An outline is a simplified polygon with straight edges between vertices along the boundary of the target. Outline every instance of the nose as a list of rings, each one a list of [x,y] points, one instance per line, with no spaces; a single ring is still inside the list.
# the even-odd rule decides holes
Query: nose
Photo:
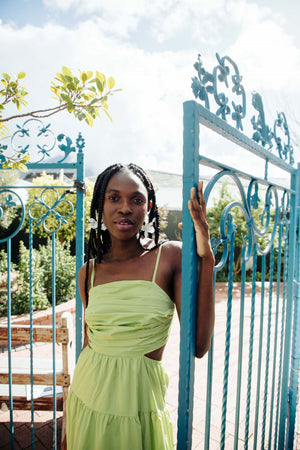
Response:
[[[120,204],[119,211],[120,213],[125,214],[130,214],[132,211],[130,203],[127,199],[124,199]]]

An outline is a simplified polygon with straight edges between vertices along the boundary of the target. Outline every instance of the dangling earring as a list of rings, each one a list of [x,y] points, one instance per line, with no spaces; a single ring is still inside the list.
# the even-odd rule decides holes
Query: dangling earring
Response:
[[[149,214],[146,214],[144,222],[141,228],[141,232],[142,230],[146,235],[146,233],[151,234],[155,232],[155,229],[153,224],[155,219],[152,220],[152,222],[149,222]]]
[[[107,230],[107,228],[104,223],[102,219],[101,222],[101,230],[103,231]]]
[[[95,219],[93,218],[88,218],[89,224],[90,229],[97,229],[98,227],[98,211],[95,211]]]

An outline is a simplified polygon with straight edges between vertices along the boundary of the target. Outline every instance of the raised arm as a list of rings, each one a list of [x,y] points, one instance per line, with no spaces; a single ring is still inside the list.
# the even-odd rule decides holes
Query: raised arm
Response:
[[[197,311],[196,334],[196,357],[200,358],[204,356],[209,349],[213,332],[215,317],[213,286],[213,281],[214,257],[210,242],[209,226],[206,217],[206,206],[203,193],[203,181],[198,183],[198,198],[197,200],[195,187],[191,189],[191,198],[188,203],[189,210],[194,223],[197,252],[199,259],[198,284],[197,297]]]

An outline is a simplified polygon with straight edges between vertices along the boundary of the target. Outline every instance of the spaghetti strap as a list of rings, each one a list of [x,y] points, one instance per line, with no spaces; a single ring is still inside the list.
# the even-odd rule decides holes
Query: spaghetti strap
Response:
[[[152,282],[155,282],[158,266],[160,258],[162,246],[162,243],[159,247],[158,253],[157,255],[156,262],[153,275]]]
[[[94,281],[95,269],[95,259],[93,259],[92,262],[92,266],[91,281],[90,279],[91,283],[91,289],[94,285]]]

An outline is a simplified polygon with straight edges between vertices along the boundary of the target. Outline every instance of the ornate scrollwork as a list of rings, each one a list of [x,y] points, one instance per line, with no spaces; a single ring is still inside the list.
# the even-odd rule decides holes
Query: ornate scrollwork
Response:
[[[43,228],[48,232],[56,232],[61,228],[62,223],[67,224],[66,219],[72,215],[74,211],[74,207],[71,201],[65,199],[65,195],[70,192],[66,190],[63,194],[59,195],[58,191],[54,188],[49,187],[42,191],[40,199],[35,197],[36,201],[31,204],[28,209],[28,213],[30,218],[35,221],[37,226],[43,225]],[[69,208],[69,212],[65,213],[65,208]]]
[[[30,154],[30,162],[39,163],[44,162],[54,156],[57,160],[57,148],[62,152],[64,156],[56,162],[63,163],[69,156],[69,155],[77,151],[82,152],[85,144],[80,132],[76,142],[76,147],[72,142],[71,138],[61,133],[55,137],[50,124],[45,125],[40,119],[30,118],[23,123],[23,125],[16,125],[17,130],[13,134],[11,138],[11,149],[15,154],[16,157],[21,157],[25,154]],[[0,164],[6,160],[4,152],[10,151],[9,146],[1,144],[0,147]]]
[[[278,225],[280,220],[287,220],[289,213],[289,206],[288,195],[286,191],[282,192],[281,205],[279,204],[277,187],[270,185],[264,190],[264,202],[259,198],[259,184],[256,179],[252,179],[249,183],[247,193],[237,175],[228,170],[224,170],[215,175],[208,184],[205,190],[205,198],[207,202],[215,184],[225,176],[230,176],[234,181],[240,196],[240,200],[234,200],[230,202],[225,206],[221,216],[219,235],[218,237],[214,236],[211,241],[214,254],[220,253],[215,269],[217,271],[221,270],[227,262],[230,245],[235,235],[239,232],[242,239],[243,252],[245,261],[250,259],[253,249],[255,243],[258,254],[265,255],[269,253],[276,239],[276,234],[278,230]],[[244,221],[244,231],[238,227],[235,221],[235,211],[239,209]],[[253,211],[257,211],[256,215]]]
[[[51,157],[51,152],[54,148],[56,143],[56,138],[50,128],[50,124],[46,125],[39,119],[27,119],[22,126],[17,125],[17,131],[12,135],[11,142],[14,151],[21,154],[30,153],[32,159],[37,160],[33,162],[41,162],[47,157]]]
[[[241,83],[242,79],[237,66],[231,58],[227,56],[221,58],[217,52],[216,56],[219,64],[214,68],[212,73],[207,72],[203,65],[200,53],[198,56],[198,60],[194,65],[199,77],[192,77],[192,89],[195,97],[205,102],[205,107],[210,109],[209,94],[213,94],[216,103],[218,107],[216,115],[227,121],[226,116],[230,114],[232,119],[236,124],[236,128],[243,130],[242,121],[246,113],[246,98],[244,89]],[[229,77],[233,84],[231,91],[236,96],[241,96],[241,103],[232,101],[230,107],[229,103],[229,99],[225,92],[220,92],[220,84],[224,83],[228,91],[229,88]],[[232,73],[231,77],[228,76]]]
[[[229,116],[235,123],[235,127],[239,130],[243,131],[243,120],[246,115],[246,96],[244,88],[242,84],[242,77],[236,64],[229,56],[220,57],[217,52],[216,56],[218,63],[213,69],[212,72],[208,72],[204,67],[200,54],[198,54],[198,60],[194,63],[194,67],[197,72],[198,77],[193,77],[191,87],[196,99],[203,101],[206,108],[211,110],[210,97],[208,96],[213,95],[217,108],[215,114],[226,121]],[[294,164],[293,149],[290,143],[290,136],[286,118],[283,112],[278,114],[273,127],[268,126],[266,122],[263,103],[261,95],[256,92],[252,92],[252,105],[256,113],[250,118],[254,132],[251,138],[268,150],[276,147],[279,157],[290,164]],[[231,100],[231,104],[228,96],[233,94],[238,98],[238,101]],[[284,140],[279,134],[280,129],[284,134]],[[222,87],[227,90],[222,90]]]
[[[274,123],[273,134],[276,142],[277,148],[280,158],[287,160],[290,164],[294,164],[294,153],[293,148],[290,143],[290,135],[288,126],[285,114],[281,112],[277,114],[277,118]],[[287,140],[288,141],[284,143],[282,139],[278,133],[278,129],[282,130]]]
[[[23,201],[21,197],[15,192],[9,189],[1,189],[0,192],[0,242],[4,242],[9,240],[13,238],[19,231],[23,225],[25,217],[25,209]]]

